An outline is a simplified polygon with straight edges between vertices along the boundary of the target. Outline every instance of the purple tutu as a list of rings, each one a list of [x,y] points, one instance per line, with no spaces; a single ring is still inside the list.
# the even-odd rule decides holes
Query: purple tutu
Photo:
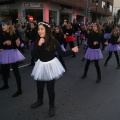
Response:
[[[30,50],[32,51],[34,47],[34,43],[35,45],[34,41],[30,46]]]
[[[64,45],[60,45],[62,50],[65,51],[66,51],[66,48],[65,50]],[[58,52],[56,50],[55,54],[58,55]]]
[[[25,58],[18,49],[13,49],[9,50],[4,50],[1,52],[0,53],[0,64],[8,64],[13,63],[24,60]]]
[[[105,33],[104,36],[105,39],[110,39],[111,37],[111,33]]]
[[[88,48],[86,52],[84,57],[89,60],[94,60],[103,59],[103,57],[102,53],[100,49],[94,49]]]
[[[84,43],[85,46],[88,46],[88,42],[87,44],[88,40],[86,39]]]
[[[118,44],[112,45],[110,42],[105,48],[106,51],[119,51],[120,50],[120,46],[116,45]]]
[[[74,37],[80,36],[80,31],[77,31],[74,35],[73,33],[73,37]]]

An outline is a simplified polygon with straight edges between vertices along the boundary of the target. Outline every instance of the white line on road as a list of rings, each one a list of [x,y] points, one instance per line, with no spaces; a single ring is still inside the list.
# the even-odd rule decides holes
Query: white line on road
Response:
[[[29,64],[22,65],[17,68],[22,68],[27,66],[31,63],[27,63]],[[10,69],[10,71],[12,70],[14,69]]]

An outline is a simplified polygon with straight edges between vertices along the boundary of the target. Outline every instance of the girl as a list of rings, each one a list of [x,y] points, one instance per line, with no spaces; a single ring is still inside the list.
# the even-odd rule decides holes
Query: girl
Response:
[[[86,64],[84,69],[84,73],[81,78],[83,79],[86,78],[88,70],[90,63],[91,59],[92,60],[94,61],[97,72],[97,79],[96,83],[100,83],[101,81],[101,73],[99,65],[98,60],[103,58],[103,56],[100,49],[100,39],[101,31],[100,27],[98,23],[94,23],[92,24],[93,32],[90,33],[88,37],[88,43],[87,41],[88,45],[88,48],[86,52],[84,57],[87,59]]]
[[[57,26],[54,31],[53,34],[54,37],[57,41],[58,39],[59,44],[60,44],[63,51],[66,51],[63,44],[64,36],[64,35],[60,27],[58,26]],[[65,69],[67,71],[64,61],[61,55],[57,54],[58,57],[61,63]]]
[[[11,97],[16,97],[20,95],[21,93],[22,95],[21,82],[21,78],[18,67],[18,61],[23,61],[21,60],[25,59],[23,55],[21,53],[17,48],[20,44],[20,39],[19,41],[18,37],[13,30],[13,28],[11,22],[7,21],[6,22],[2,22],[2,27],[3,33],[1,34],[0,47],[1,50],[0,55],[0,61],[2,72],[4,83],[3,87],[0,88],[0,90],[8,89],[9,88],[8,84],[8,80],[10,68],[10,64],[11,65],[16,79],[18,89],[16,93],[12,95],[14,96]]]
[[[66,27],[66,33],[65,31],[66,39],[66,43],[64,45],[66,49],[68,42],[71,49],[74,47],[74,42],[76,39],[72,36],[73,32],[72,27],[70,24],[67,24]],[[75,53],[74,52],[72,57],[76,57]]]
[[[85,53],[86,53],[88,46],[88,39],[89,35],[92,31],[92,26],[90,24],[87,28],[87,32],[86,37],[84,44]],[[85,59],[85,57],[83,57],[82,61],[86,60]]]
[[[55,107],[54,103],[55,97],[55,93],[54,89],[55,83],[55,79],[57,79],[61,77],[65,71],[65,70],[61,64],[55,56],[55,51],[56,51],[62,56],[67,56],[73,54],[73,52],[78,52],[78,47],[76,47],[72,48],[72,50],[65,52],[61,49],[61,47],[57,41],[52,36],[52,34],[50,26],[47,22],[39,22],[38,25],[38,30],[39,38],[35,43],[35,45],[33,51],[33,55],[38,59],[35,65],[31,75],[32,75],[37,82],[37,92],[38,98],[37,102],[35,102],[32,106],[31,104],[31,108],[35,108],[42,105],[43,104],[43,100],[44,88],[45,84],[47,85],[47,89],[49,98],[49,116],[52,117],[54,116],[55,112]]]
[[[117,62],[117,69],[119,69],[120,67],[119,58],[118,54],[118,50],[120,50],[120,46],[119,48],[118,43],[120,42],[119,35],[119,31],[117,28],[113,29],[111,36],[111,39],[107,40],[109,41],[104,44],[108,44],[105,49],[105,50],[109,52],[109,55],[106,60],[104,66],[107,66],[107,64],[109,60],[112,56],[112,52],[114,52]]]
[[[32,51],[36,38],[37,34],[36,24],[33,22],[30,23],[30,28],[31,28],[29,32],[30,38],[30,42],[29,40],[30,44],[30,50]],[[35,60],[35,59],[31,53],[31,63],[27,66],[34,66],[35,62],[34,64]]]

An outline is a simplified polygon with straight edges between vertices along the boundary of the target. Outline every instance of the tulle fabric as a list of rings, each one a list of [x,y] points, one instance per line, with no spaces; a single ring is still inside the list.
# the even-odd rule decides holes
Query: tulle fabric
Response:
[[[80,36],[80,31],[78,31],[74,34],[72,35],[75,37]]]
[[[30,46],[30,50],[32,51],[34,47],[34,43],[35,45],[34,41]]]
[[[32,77],[34,77],[34,80],[43,81],[49,81],[55,79],[57,79],[61,77],[65,71],[65,70],[62,65],[57,58],[55,58],[52,60],[47,62],[43,62],[38,59],[36,63],[35,64],[35,65],[31,74]]]
[[[66,36],[66,42],[73,42],[77,39],[75,37],[71,36]]]
[[[1,52],[0,53],[0,64],[7,64],[14,63],[19,61],[23,61],[25,58],[22,54],[18,49],[13,49],[9,50],[4,50]]]
[[[105,33],[104,36],[105,39],[110,39],[111,37],[111,33]]]
[[[84,57],[87,59],[92,60],[104,59],[103,58],[103,57],[102,53],[100,49],[94,49],[88,48],[86,52]]]
[[[120,50],[120,46],[116,44],[114,45],[113,46],[110,42],[105,48],[106,51],[119,51]]]

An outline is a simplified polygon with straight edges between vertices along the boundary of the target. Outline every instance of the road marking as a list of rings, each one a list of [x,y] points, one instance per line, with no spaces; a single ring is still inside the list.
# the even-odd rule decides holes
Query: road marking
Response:
[[[27,63],[29,64],[22,65],[17,68],[22,68],[27,66],[31,63]],[[14,70],[12,69],[11,67],[10,71]]]

